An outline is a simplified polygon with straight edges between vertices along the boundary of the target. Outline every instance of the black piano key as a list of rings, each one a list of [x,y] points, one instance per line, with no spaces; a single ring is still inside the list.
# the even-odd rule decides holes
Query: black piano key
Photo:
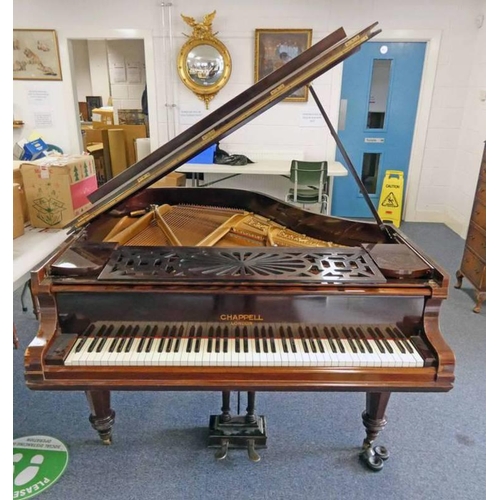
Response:
[[[174,352],[177,353],[179,352],[180,345],[184,334],[184,327],[185,326],[181,325],[178,330],[178,332],[175,343],[174,348]]]
[[[228,327],[225,327],[223,333],[223,351],[224,353],[228,353],[228,347],[229,331]]]
[[[194,326],[192,326],[188,334],[188,340],[186,348],[186,352],[189,353],[191,352],[193,346],[195,333],[196,333],[196,330]]]
[[[235,351],[236,353],[240,353],[240,328],[237,326],[235,329],[234,335],[235,337]]]
[[[393,332],[391,328],[387,327],[385,330],[391,339],[395,341],[394,342],[397,347],[401,353],[406,353],[406,351],[402,343],[401,342]]]
[[[261,329],[261,338],[262,348],[264,353],[268,353],[269,351],[269,349],[267,339],[266,329],[267,328],[263,327]]]
[[[214,330],[213,326],[210,326],[208,333],[207,352],[210,353],[212,352],[213,344]]]
[[[173,351],[172,350],[177,333],[177,325],[173,325],[170,330],[169,332],[169,336],[165,352],[169,353]]]
[[[295,343],[293,332],[294,331],[290,328],[292,327],[287,327],[288,341],[289,339],[290,346],[292,353],[297,353],[297,349]]]
[[[166,340],[169,330],[169,326],[167,324],[164,328],[161,338],[161,339],[158,345],[158,349],[157,352],[162,353],[165,346]]]
[[[361,340],[365,346],[367,351],[371,354],[374,352],[372,347],[368,341],[367,337],[365,333],[361,327],[357,327],[356,330]]]
[[[152,345],[155,339],[156,333],[158,329],[158,327],[156,324],[151,330],[148,341],[147,342],[146,349],[145,349],[148,354],[151,351]]]
[[[359,352],[364,354],[365,353],[365,349],[363,344],[358,336],[358,334],[354,328],[350,326],[349,331],[357,346]]]
[[[333,353],[337,353],[337,350],[335,345],[333,341],[332,335],[328,328],[326,327],[324,327],[324,332],[331,350]]]
[[[250,352],[249,351],[249,345],[248,330],[246,326],[243,328],[242,336],[243,334],[243,351],[246,353]]]
[[[397,327],[393,327],[392,329],[395,334],[401,341],[409,353],[412,354],[414,353],[414,349],[409,341],[401,331]]]
[[[91,324],[84,332],[77,345],[75,349],[75,352],[80,352],[86,342],[90,337],[95,328],[95,324]]]
[[[108,352],[113,353],[118,344],[121,337],[125,330],[125,326],[123,325],[121,325],[118,330],[116,335],[112,342],[108,351]]]
[[[383,343],[385,347],[390,354],[393,354],[394,352],[393,348],[387,340],[385,335],[379,327],[375,327],[374,330]]]
[[[198,326],[196,334],[196,339],[195,343],[194,352],[198,353],[200,352],[201,342],[203,330],[202,325]]]
[[[306,341],[306,337],[303,328],[299,326],[298,330],[301,340],[303,347],[305,353],[309,353],[309,348]]]
[[[107,329],[102,338],[97,346],[96,350],[97,354],[101,352],[110,335],[114,329],[114,325],[110,325]]]
[[[372,340],[373,339],[374,340],[378,348],[381,353],[385,354],[385,350],[384,346],[380,340],[377,335],[371,327],[368,327],[367,330]]]
[[[133,328],[130,324],[126,329],[117,347],[117,352],[120,353],[122,352],[128,339],[129,335],[131,335],[131,333]]]
[[[346,327],[342,327],[342,333],[343,333],[351,348],[352,349],[353,353],[358,353],[357,348],[354,342],[351,337],[350,333]]]
[[[100,329],[98,331],[96,335],[93,339],[88,349],[88,352],[93,352],[93,351],[96,347],[99,341],[103,334],[106,329],[106,325],[102,325]]]
[[[254,333],[255,351],[258,353],[262,352],[261,351],[260,346],[260,337],[258,329],[258,327],[254,327]]]
[[[220,341],[222,333],[222,330],[220,326],[219,325],[216,329],[215,334],[215,353],[220,353]]]
[[[325,349],[324,348],[322,340],[321,342],[321,337],[320,332],[319,332],[317,327],[314,326],[312,329],[313,330],[313,334],[316,340],[318,347],[318,348],[321,353],[325,353]]]
[[[288,345],[286,341],[285,331],[284,330],[282,326],[280,326],[279,329],[279,334],[282,342],[283,350],[286,353],[288,353]]]
[[[336,327],[331,327],[330,330],[333,336],[334,343],[335,342],[336,342],[339,352],[345,354],[345,348],[342,342],[341,341],[340,335],[335,328]]]
[[[140,325],[136,325],[133,330],[129,339],[126,345],[125,350],[126,353],[129,353],[133,344],[135,338],[140,329]]]
[[[146,341],[146,339],[148,336],[151,328],[148,324],[145,328],[140,340],[139,343],[137,350],[138,353],[141,353],[145,345]]]
[[[270,325],[268,331],[269,340],[271,351],[272,353],[276,353],[276,347],[274,333],[273,329]]]
[[[311,352],[316,353],[318,352],[318,348],[317,347],[311,331],[310,327],[306,327],[305,330],[306,336],[309,343],[310,349],[311,347]]]

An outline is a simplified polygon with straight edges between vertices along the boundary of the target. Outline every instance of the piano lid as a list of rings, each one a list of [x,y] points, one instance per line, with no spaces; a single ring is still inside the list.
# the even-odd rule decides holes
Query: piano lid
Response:
[[[373,29],[379,23],[375,23],[348,38],[341,27],[323,39],[210,114],[109,181],[88,197],[93,204],[89,209],[66,226],[75,229],[83,226],[102,213],[112,209],[119,203],[171,172],[195,156],[201,151],[216,143],[282,100],[296,90],[309,83],[359,50],[362,44],[382,31]]]

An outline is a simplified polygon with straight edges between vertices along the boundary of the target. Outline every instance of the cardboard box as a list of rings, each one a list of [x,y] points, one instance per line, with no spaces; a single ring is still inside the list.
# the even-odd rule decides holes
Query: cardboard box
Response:
[[[58,157],[49,157],[28,163],[23,163],[20,167],[28,206],[30,222],[33,227],[41,227],[62,228],[76,217],[87,210],[91,204],[88,199],[88,195],[97,189],[97,183],[94,160],[91,155],[63,155]]]
[[[47,144],[41,139],[39,138],[33,141],[27,142],[24,146],[24,155],[19,159],[26,161],[32,161],[37,159],[44,155],[44,153],[48,148]]]
[[[20,165],[24,162],[18,161],[13,161],[13,183],[20,185],[20,192],[22,208],[23,218],[24,222],[29,222],[29,213],[24,188],[21,171],[20,170]]]
[[[13,159],[16,160],[22,160],[24,156],[24,146],[27,142],[27,140],[25,139],[21,139],[21,140],[14,144],[13,153]]]
[[[165,176],[149,187],[154,188],[158,188],[174,186],[186,186],[186,178],[185,174],[179,173],[174,172]]]
[[[21,192],[21,186],[15,182],[13,185],[13,237],[14,239],[24,234],[24,221],[22,205]]]

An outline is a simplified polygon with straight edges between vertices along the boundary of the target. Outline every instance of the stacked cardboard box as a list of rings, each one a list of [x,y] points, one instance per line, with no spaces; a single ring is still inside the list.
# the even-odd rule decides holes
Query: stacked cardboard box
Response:
[[[149,187],[154,188],[158,188],[176,186],[185,186],[186,182],[186,178],[185,174],[179,173],[174,172],[174,173],[169,174],[160,179]]]
[[[13,237],[14,239],[24,234],[24,221],[23,212],[21,191],[21,187],[18,183],[14,183],[13,186]]]
[[[30,222],[33,227],[41,227],[62,228],[70,222],[77,216],[86,211],[91,205],[88,199],[88,195],[97,189],[97,183],[94,160],[91,155],[63,155],[59,156],[48,157],[28,163],[22,163],[20,167],[28,209]]]

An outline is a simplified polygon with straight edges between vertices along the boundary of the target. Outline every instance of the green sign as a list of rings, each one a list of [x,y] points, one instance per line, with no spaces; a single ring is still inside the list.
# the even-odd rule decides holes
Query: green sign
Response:
[[[13,445],[13,482],[14,486],[13,495],[13,499],[28,499],[40,493],[48,488],[58,480],[66,468],[68,461],[68,451],[65,445],[57,439],[47,436],[29,436],[15,439]]]

